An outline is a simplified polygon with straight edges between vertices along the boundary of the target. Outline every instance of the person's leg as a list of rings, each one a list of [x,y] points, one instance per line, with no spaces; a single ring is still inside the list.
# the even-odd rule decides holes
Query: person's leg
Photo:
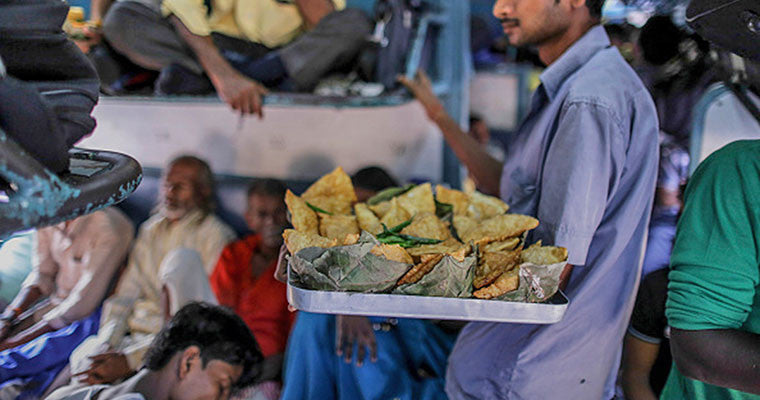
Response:
[[[6,382],[16,378],[25,378],[35,382],[35,390],[38,395],[42,393],[60,371],[68,362],[69,355],[86,337],[97,333],[100,317],[100,308],[89,316],[60,329],[41,336],[26,344],[0,352],[0,382]]]
[[[198,74],[203,73],[203,69],[197,61],[192,51],[181,39],[170,22],[155,11],[140,3],[128,1],[120,1],[113,4],[106,15],[103,24],[104,35],[113,48],[136,64],[146,69],[158,71],[172,64],[179,64],[191,71]]]
[[[335,315],[309,313],[301,311],[298,315],[289,339],[283,376],[284,385],[281,400],[337,399],[336,384],[336,356],[334,351],[335,329]]]
[[[342,358],[338,360],[338,389],[341,399],[360,398],[367,400],[395,399],[404,400],[418,400],[415,396],[415,371],[410,355],[404,345],[402,338],[401,327],[397,325],[389,329],[375,329],[374,333],[377,346],[377,359],[374,363],[366,358],[360,367],[356,366],[356,355],[358,349],[355,345],[353,352],[354,356],[350,364],[345,363]],[[385,318],[370,318],[374,326],[385,321]]]
[[[155,11],[137,2],[121,1],[113,4],[106,15],[103,26],[104,35],[113,48],[136,64],[148,70],[162,71],[156,82],[156,91],[161,94],[204,94],[213,92],[213,87],[192,51],[179,36],[170,22]]]
[[[371,31],[371,24],[363,12],[357,9],[346,9],[328,14],[312,29],[281,49],[274,52],[283,66],[288,78],[292,81],[296,90],[308,91],[315,87],[319,80],[331,71],[346,64],[355,58],[365,43],[366,37]],[[261,60],[275,66],[277,60],[271,60],[276,56],[272,55]]]

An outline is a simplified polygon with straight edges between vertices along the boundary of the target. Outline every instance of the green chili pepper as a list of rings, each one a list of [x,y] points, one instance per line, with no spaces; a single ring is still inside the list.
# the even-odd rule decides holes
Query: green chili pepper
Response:
[[[333,213],[329,212],[311,204],[308,202],[306,202],[307,206],[316,212],[321,213],[328,215],[333,215]]]
[[[417,185],[409,184],[402,187],[394,187],[386,189],[380,192],[366,201],[368,205],[375,205],[384,201],[390,200],[394,197],[398,196],[405,193],[415,187]]]

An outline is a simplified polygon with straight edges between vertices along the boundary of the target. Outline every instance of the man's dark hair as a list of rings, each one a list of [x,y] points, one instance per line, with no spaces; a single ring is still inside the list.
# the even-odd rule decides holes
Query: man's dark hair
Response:
[[[181,308],[155,337],[145,357],[145,367],[154,372],[164,367],[176,353],[181,352],[191,346],[199,347],[203,368],[212,360],[218,360],[233,365],[243,365],[243,372],[240,379],[235,383],[234,388],[244,387],[257,382],[261,374],[262,354],[252,333],[242,320],[233,312],[226,308],[200,302],[192,302]]]
[[[680,42],[685,38],[685,33],[673,23],[672,19],[668,16],[652,16],[642,28],[639,37],[639,44],[642,50],[643,56],[646,61],[654,65],[662,65],[678,55]]]
[[[374,191],[379,191],[391,187],[399,186],[398,182],[386,171],[382,168],[377,166],[371,166],[360,169],[352,177],[352,184],[356,187]]]
[[[284,198],[287,188],[281,181],[273,178],[263,178],[256,180],[249,185],[247,192],[247,197],[251,197],[253,194],[264,196],[268,196],[280,198]]]
[[[204,160],[198,157],[190,155],[181,155],[171,160],[166,169],[166,174],[174,166],[178,164],[193,166],[198,170],[198,177],[196,185],[200,187],[195,188],[196,192],[203,193],[203,189],[207,189],[205,194],[202,195],[199,207],[203,212],[208,213],[212,212],[215,208],[214,191],[215,185],[213,173],[208,163]]]
[[[591,17],[597,20],[601,19],[602,14],[602,10],[605,0],[586,0],[586,6],[588,7],[589,11]]]

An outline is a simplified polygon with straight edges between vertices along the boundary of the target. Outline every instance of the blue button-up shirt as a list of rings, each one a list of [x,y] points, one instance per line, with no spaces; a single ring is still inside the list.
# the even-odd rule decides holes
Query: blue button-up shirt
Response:
[[[552,325],[470,323],[461,333],[449,360],[447,375],[447,392],[452,399],[608,399],[612,397],[620,350],[635,296],[653,198],[658,164],[658,127],[655,107],[644,85],[610,42],[602,27],[596,25],[567,50],[540,75],[541,84],[534,95],[530,113],[521,126],[514,143],[508,148],[501,183],[501,196],[511,207],[511,212],[536,216],[541,224],[529,236],[528,242],[539,241],[568,248],[569,262],[575,266],[566,291],[571,301],[562,321]]]

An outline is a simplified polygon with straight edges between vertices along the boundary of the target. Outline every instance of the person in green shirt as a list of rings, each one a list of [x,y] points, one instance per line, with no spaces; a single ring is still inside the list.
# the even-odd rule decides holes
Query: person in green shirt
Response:
[[[672,369],[660,399],[760,399],[760,270],[760,139],[733,142],[717,151],[700,164],[686,189],[684,210],[679,222],[672,257],[666,313],[671,330],[671,348],[676,368]]]

